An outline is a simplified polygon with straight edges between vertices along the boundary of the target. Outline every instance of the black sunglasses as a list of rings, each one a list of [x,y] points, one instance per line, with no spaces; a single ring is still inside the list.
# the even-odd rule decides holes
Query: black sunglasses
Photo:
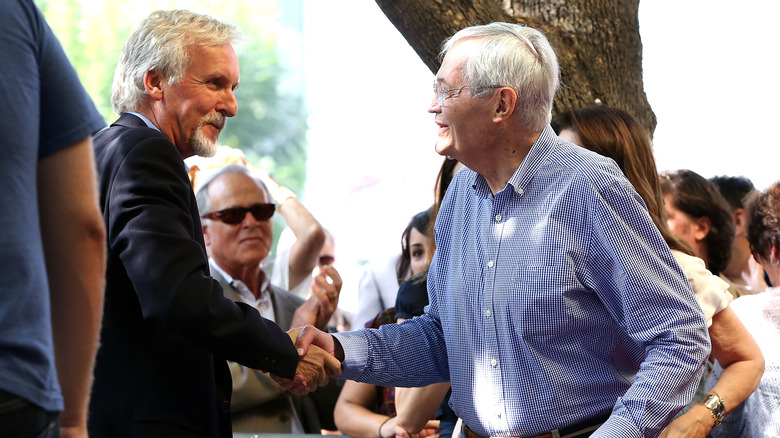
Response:
[[[275,211],[275,203],[259,203],[248,207],[235,207],[212,212],[203,215],[202,218],[219,220],[227,224],[232,225],[240,224],[244,219],[248,212],[252,214],[256,220],[261,221],[269,220],[273,215]]]

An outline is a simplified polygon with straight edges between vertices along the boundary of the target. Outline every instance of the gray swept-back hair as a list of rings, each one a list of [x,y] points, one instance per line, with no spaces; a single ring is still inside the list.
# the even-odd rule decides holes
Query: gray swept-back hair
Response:
[[[208,174],[200,185],[196,193],[196,200],[198,207],[199,216],[203,216],[211,212],[210,200],[208,194],[208,188],[214,180],[223,175],[240,173],[248,175],[255,181],[265,194],[268,202],[273,202],[270,193],[263,181],[258,177],[246,166],[239,164],[229,164],[215,170]]]
[[[559,67],[556,55],[545,36],[537,30],[523,25],[500,22],[495,22],[490,24],[463,28],[442,44],[441,58],[458,42],[464,39],[478,39],[479,49],[466,62],[461,73],[465,82],[475,89],[469,90],[476,97],[483,97],[493,91],[488,87],[503,86],[513,88],[518,95],[519,115],[521,123],[530,131],[541,131],[551,120],[553,98],[559,86]]]
[[[169,83],[175,83],[181,80],[190,63],[188,47],[197,45],[214,47],[237,43],[241,38],[241,34],[237,27],[217,20],[207,15],[199,14],[186,10],[160,10],[152,13],[140,24],[123,47],[115,73],[112,88],[112,106],[117,115],[129,111],[136,111],[146,95],[143,79],[146,72],[152,70],[158,70]]]

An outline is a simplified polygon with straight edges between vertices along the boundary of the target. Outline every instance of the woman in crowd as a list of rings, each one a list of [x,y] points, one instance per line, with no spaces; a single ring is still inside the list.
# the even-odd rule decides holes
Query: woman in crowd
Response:
[[[420,438],[438,434],[438,422],[427,422],[419,433],[409,434],[403,425],[414,421],[397,414],[395,402],[395,388],[378,386],[352,381],[345,381],[334,410],[334,419],[339,431],[354,438],[389,438],[395,436]],[[402,235],[402,258],[403,264],[399,264],[399,275],[404,272],[411,272],[411,277],[408,281],[418,281],[427,270],[432,254],[433,243],[427,234],[430,210],[426,210],[414,216]],[[365,326],[373,329],[396,321],[396,309],[392,307],[381,312]]]
[[[562,138],[615,160],[618,165],[644,201],[651,217],[689,280],[707,320],[712,344],[712,355],[724,365],[723,377],[703,399],[695,399],[697,403],[671,423],[663,433],[663,437],[706,437],[714,427],[755,389],[763,372],[764,361],[757,344],[729,306],[731,297],[727,290],[727,284],[706,269],[702,260],[695,257],[690,245],[676,237],[669,229],[649,135],[639,122],[632,116],[624,111],[603,106],[596,106],[577,110],[567,110],[556,119],[553,126]]]
[[[428,420],[432,417],[439,421],[439,438],[448,438],[453,435],[458,419],[456,415],[449,405],[449,399],[451,394],[449,381],[420,388],[396,388],[396,406],[399,417],[404,420],[398,424],[406,430],[415,433],[422,430],[427,424]],[[429,304],[427,290],[427,270],[416,278],[405,281],[399,289],[395,305],[397,322],[402,322],[407,319],[423,314],[424,307]],[[450,158],[445,158],[436,180],[434,203],[430,210],[430,220],[427,229],[427,234],[431,247],[428,251],[428,265],[432,259],[435,248],[435,242],[433,230],[437,213],[452,179],[462,166],[457,160]]]
[[[757,342],[765,358],[766,368],[757,389],[748,398],[733,414],[726,418],[722,427],[712,431],[713,438],[780,437],[780,354],[780,287],[769,287],[765,292],[741,297],[733,302],[731,307],[741,320]],[[780,181],[771,186],[768,190],[749,201],[747,207],[749,224],[747,237],[755,259],[762,265],[772,284],[780,286]],[[720,381],[721,368],[717,362],[713,372],[713,381]]]
[[[713,183],[691,170],[683,169],[672,171],[661,172],[660,185],[665,204],[669,229],[679,238],[689,243],[693,249],[696,256],[704,261],[707,269],[715,275],[720,275],[728,264],[735,232],[733,218],[727,202]]]

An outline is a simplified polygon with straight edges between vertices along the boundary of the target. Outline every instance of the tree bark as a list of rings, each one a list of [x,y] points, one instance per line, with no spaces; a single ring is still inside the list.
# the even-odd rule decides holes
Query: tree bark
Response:
[[[544,33],[557,53],[561,69],[561,87],[555,98],[554,113],[568,107],[575,108],[597,103],[601,103],[626,110],[638,118],[652,134],[657,122],[643,89],[642,68],[642,46],[639,31],[638,8],[639,0],[375,0],[380,8],[434,74],[440,66],[439,52],[443,41],[464,27],[498,21],[518,23],[533,27]]]

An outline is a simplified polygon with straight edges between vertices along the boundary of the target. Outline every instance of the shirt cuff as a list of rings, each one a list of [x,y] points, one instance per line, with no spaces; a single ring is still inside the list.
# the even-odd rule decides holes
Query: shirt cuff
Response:
[[[366,366],[368,358],[367,353],[368,347],[367,339],[360,330],[356,331],[342,332],[331,334],[341,345],[344,352],[344,360],[342,364],[342,373],[340,378],[351,380],[357,379],[362,373]]]

